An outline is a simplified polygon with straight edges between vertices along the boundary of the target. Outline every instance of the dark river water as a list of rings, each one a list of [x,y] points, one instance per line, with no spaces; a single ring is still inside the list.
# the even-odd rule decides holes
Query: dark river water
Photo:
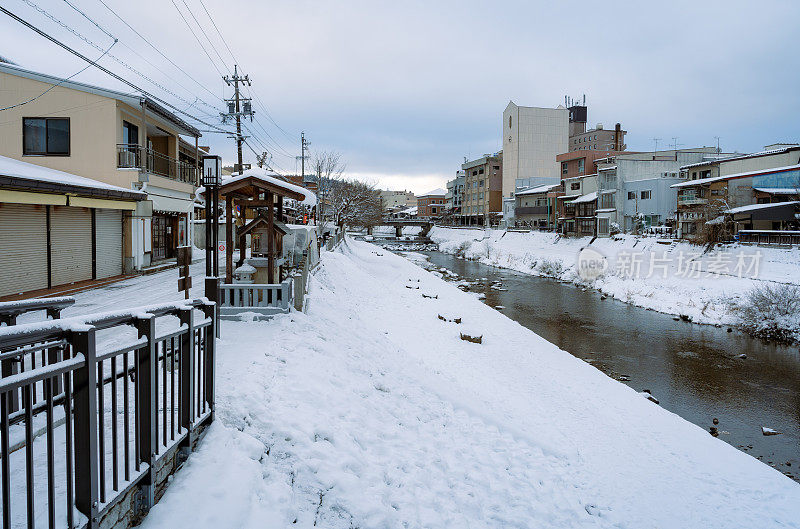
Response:
[[[457,274],[460,279],[481,281],[470,286],[470,290],[485,294],[484,302],[491,306],[503,306],[502,313],[567,351],[638,391],[649,390],[663,407],[708,430],[718,418],[719,437],[800,482],[800,350],[753,339],[734,330],[673,320],[672,316],[633,306],[569,284],[492,267],[436,251],[423,251],[434,268],[444,268]],[[761,426],[780,431],[780,435],[763,436]],[[503,290],[491,288],[492,281],[501,281]]]

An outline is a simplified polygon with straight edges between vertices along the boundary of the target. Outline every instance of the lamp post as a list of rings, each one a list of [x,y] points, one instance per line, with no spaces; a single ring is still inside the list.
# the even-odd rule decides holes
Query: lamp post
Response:
[[[214,155],[205,155],[202,160],[203,173],[202,182],[206,189],[205,200],[206,260],[205,296],[212,301],[218,301],[219,279],[218,246],[219,222],[219,188],[221,180],[221,172],[222,160],[220,156]],[[226,241],[227,245],[231,241]]]

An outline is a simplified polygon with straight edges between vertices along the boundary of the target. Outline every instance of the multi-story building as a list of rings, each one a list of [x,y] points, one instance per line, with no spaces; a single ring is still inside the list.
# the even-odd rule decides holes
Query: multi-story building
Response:
[[[800,145],[792,144],[768,145],[764,151],[745,155],[739,155],[684,165],[680,169],[685,180],[672,186],[676,193],[677,221],[680,236],[686,238],[697,237],[706,222],[721,216],[724,212],[757,204],[784,201],[796,195],[800,184]],[[760,214],[750,215],[750,220],[743,223],[744,229],[782,229],[784,219],[773,216],[769,208],[760,208]]]
[[[627,148],[623,140],[627,132],[623,130],[618,122],[613,130],[605,129],[602,123],[598,123],[594,129],[586,129],[588,113],[584,95],[583,104],[579,104],[565,97],[569,113],[569,151],[587,150],[592,151],[623,151]]]
[[[0,155],[88,178],[126,189],[138,190],[146,193],[146,200],[138,202],[134,211],[118,210],[111,215],[121,224],[124,238],[123,256],[124,270],[128,272],[175,256],[176,246],[190,244],[195,194],[198,182],[200,160],[205,151],[198,146],[199,130],[149,97],[112,90],[31,71],[3,62],[0,66],[0,107],[13,107],[4,111],[0,129]]]
[[[517,180],[534,177],[544,177],[551,178],[557,183],[561,168],[556,160],[557,155],[568,151],[569,129],[569,113],[566,107],[560,105],[556,108],[543,108],[518,106],[512,101],[507,106],[503,113],[502,129],[503,133],[503,172],[502,195],[505,199],[513,198]]]
[[[465,189],[465,170],[457,170],[455,178],[447,182],[446,187],[446,208],[448,215],[449,215],[455,218],[460,218],[462,210],[462,202]]]
[[[480,158],[462,163],[462,169],[465,173],[464,180],[464,193],[462,201],[462,211],[461,215],[464,223],[468,225],[487,225],[499,217],[502,210],[503,161],[504,157],[503,153],[485,154]]]
[[[518,226],[524,226],[546,230],[555,229],[557,214],[557,197],[562,194],[563,188],[561,183],[547,184],[516,192],[515,197],[515,218],[511,225]]]
[[[596,174],[568,177],[563,180],[564,194],[556,197],[558,210],[557,226],[560,232],[566,235],[572,235],[591,236],[596,235],[597,220],[596,215],[598,191]]]
[[[417,202],[414,193],[404,190],[380,190],[380,196],[383,213],[392,213],[410,207],[416,206]]]
[[[438,188],[417,196],[417,207],[416,216],[422,218],[441,217],[445,212],[445,202],[446,190]]]
[[[635,152],[624,152],[613,154],[603,159],[596,159],[598,187],[598,200],[597,209],[598,225],[597,236],[604,237],[615,231],[636,232],[642,229],[657,226],[674,226],[676,191],[670,186],[683,180],[680,167],[685,164],[718,156],[715,148],[711,147],[639,153]]]

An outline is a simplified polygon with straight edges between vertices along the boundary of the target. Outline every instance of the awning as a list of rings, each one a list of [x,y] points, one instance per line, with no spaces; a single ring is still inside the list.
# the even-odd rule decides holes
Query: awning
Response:
[[[189,213],[193,211],[194,201],[190,198],[183,199],[172,197],[168,197],[152,194],[148,194],[148,199],[152,201],[153,205],[153,211],[172,213]]]

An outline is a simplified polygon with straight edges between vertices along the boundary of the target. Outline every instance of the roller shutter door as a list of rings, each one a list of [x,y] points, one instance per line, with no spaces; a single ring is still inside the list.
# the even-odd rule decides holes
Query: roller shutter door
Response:
[[[51,211],[51,274],[52,286],[57,286],[92,279],[92,232],[91,209],[63,206],[54,206]]]
[[[47,280],[47,259],[46,206],[2,203],[0,207],[0,296],[4,296],[48,287]]]
[[[96,278],[98,279],[121,275],[122,271],[122,214],[120,210],[104,209],[96,209],[95,217],[96,237]]]

